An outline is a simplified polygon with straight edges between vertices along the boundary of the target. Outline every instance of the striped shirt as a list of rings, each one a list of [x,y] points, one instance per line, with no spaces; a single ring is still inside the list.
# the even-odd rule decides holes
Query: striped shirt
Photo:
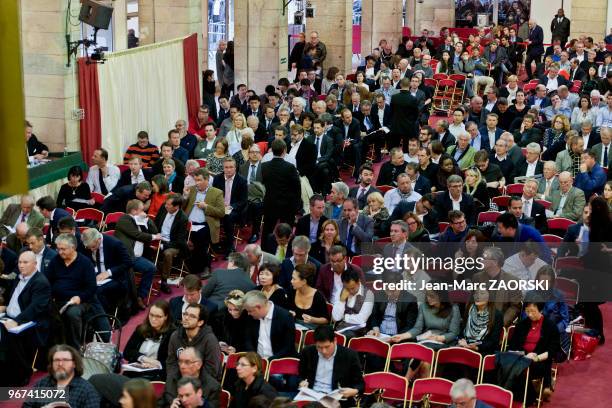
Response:
[[[129,147],[124,155],[124,164],[128,164],[130,159],[134,157],[140,157],[143,163],[143,167],[150,167],[154,163],[160,158],[158,147],[154,145],[149,143],[144,149],[137,144],[133,144]]]

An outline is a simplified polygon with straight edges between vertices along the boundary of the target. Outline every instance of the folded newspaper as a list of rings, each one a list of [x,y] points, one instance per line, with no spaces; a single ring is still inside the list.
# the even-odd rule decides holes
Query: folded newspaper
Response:
[[[334,390],[329,393],[318,392],[310,388],[303,387],[299,389],[299,392],[294,399],[294,401],[307,401],[318,402],[322,405],[327,408],[335,407],[339,407],[340,405],[338,401],[342,400],[343,398],[341,389]]]
[[[158,367],[145,367],[142,363],[136,362],[135,363],[125,364],[122,365],[122,367],[123,371],[142,372],[150,371],[154,370],[158,370],[162,368],[161,365]]]

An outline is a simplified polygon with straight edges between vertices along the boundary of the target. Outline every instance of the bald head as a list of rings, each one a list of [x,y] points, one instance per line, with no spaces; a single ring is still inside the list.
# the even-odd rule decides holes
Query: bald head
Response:
[[[25,223],[20,223],[16,226],[15,231],[15,233],[18,238],[22,241],[24,241],[27,234],[29,230],[29,226]]]
[[[562,193],[566,193],[570,190],[572,186],[573,180],[572,174],[568,171],[564,171],[559,174],[558,179],[559,179],[560,189]]]
[[[37,268],[36,255],[31,251],[28,250],[21,253],[18,260],[18,267],[19,271],[22,276],[26,277],[30,276],[36,272]]]

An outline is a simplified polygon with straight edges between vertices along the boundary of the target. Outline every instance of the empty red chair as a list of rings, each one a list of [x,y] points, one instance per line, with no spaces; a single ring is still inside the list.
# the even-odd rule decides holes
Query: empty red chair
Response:
[[[165,386],[165,382],[161,381],[151,381],[153,388],[155,396],[158,400],[162,398],[164,392]]]
[[[349,340],[348,347],[353,350],[360,353],[367,353],[375,355],[384,359],[386,363],[389,354],[390,348],[389,343],[384,342],[378,339],[370,337],[356,337]],[[367,371],[366,370],[364,365],[363,372]]]
[[[501,213],[502,212],[494,211],[485,211],[487,212],[482,212],[478,214],[477,224],[482,224],[488,222],[496,222],[497,218]]]
[[[582,85],[582,81],[578,80],[574,80],[572,86],[570,90],[570,92],[575,93],[579,93],[581,89]]]
[[[386,185],[382,185],[380,186],[376,186],[376,187],[383,195],[388,191],[394,189],[394,187],[392,186]]]
[[[437,73],[433,75],[433,79],[437,81],[443,80],[445,79],[449,79],[448,75],[443,73]]]
[[[450,79],[457,82],[464,81],[465,81],[466,77],[465,75],[461,74],[452,74],[449,76],[449,80]]]
[[[480,376],[480,372],[482,361],[482,355],[469,349],[460,347],[450,347],[448,348],[440,349],[437,354],[436,362],[434,370],[434,376],[439,378],[440,364],[458,364],[469,367],[476,370],[476,376],[474,380],[477,381]]]
[[[92,208],[85,208],[77,211],[74,218],[77,222],[81,220],[88,220],[96,222],[96,228],[100,228],[102,224],[104,218],[104,214],[102,211]]]
[[[300,360],[298,358],[288,357],[286,358],[275,359],[269,362],[267,373],[265,378],[268,379],[272,375],[299,375],[299,364]]]
[[[266,142],[257,142],[259,143],[255,143],[259,146],[261,154],[264,155],[267,153],[268,149],[268,143]]]
[[[574,306],[577,304],[579,297],[579,293],[580,287],[579,283],[575,280],[562,277],[557,277],[555,280],[555,286],[559,291],[563,293],[565,302],[568,306]]]
[[[408,380],[404,377],[396,374],[385,372],[375,372],[363,376],[365,385],[364,390],[364,394],[370,395],[381,390],[383,391],[381,395],[383,399],[398,401],[403,401],[403,407],[405,408],[408,398]]]
[[[449,380],[441,378],[427,378],[425,379],[418,379],[414,381],[410,398],[410,406],[411,408],[413,403],[422,401],[425,396],[428,396],[428,400],[430,403],[439,404],[450,405],[452,401],[450,395],[450,390],[453,384],[453,382]]]
[[[477,400],[481,401],[495,408],[512,408],[513,400],[513,396],[512,392],[496,385],[490,384],[479,384],[475,386]]]
[[[104,221],[104,228],[106,228],[111,224],[116,224],[121,217],[122,216],[126,214],[123,212],[114,212],[106,215],[106,217]]]
[[[506,186],[506,194],[509,195],[521,195],[523,194],[524,184],[518,183],[514,184],[510,184]]]
[[[415,343],[401,343],[399,344],[394,344],[391,348],[389,356],[389,361],[386,368],[387,372],[390,368],[390,363],[394,360],[415,359],[429,364],[432,371],[435,355],[435,351],[428,347]]]
[[[563,242],[563,238],[553,234],[543,234],[542,237],[544,240],[544,242],[551,243],[559,243]]]
[[[509,203],[510,197],[511,196],[504,195],[503,196],[499,196],[495,197],[492,198],[492,202],[496,204],[498,207],[499,208],[507,208]]]
[[[561,217],[558,218],[552,218],[547,220],[548,228],[550,230],[556,230],[567,231],[568,227],[577,223],[569,219]]]

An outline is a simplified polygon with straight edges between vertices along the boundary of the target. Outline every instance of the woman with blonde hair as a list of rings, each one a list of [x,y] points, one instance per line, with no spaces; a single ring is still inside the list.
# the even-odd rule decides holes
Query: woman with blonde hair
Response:
[[[244,328],[248,320],[247,314],[243,307],[244,297],[245,295],[243,291],[237,289],[229,292],[224,301],[226,307],[219,315],[217,325],[218,329],[214,331],[218,336],[219,343],[222,351],[229,354],[244,350]]]
[[[339,228],[337,222],[334,220],[325,220],[321,227],[321,233],[316,242],[312,244],[309,254],[323,264],[329,263],[329,252],[331,247],[335,245],[342,245],[339,234]]]
[[[247,128],[247,122],[245,116],[241,113],[237,113],[234,117],[232,121],[232,125],[229,131],[225,136],[227,140],[230,145],[235,143],[239,145],[242,140],[243,134],[242,130]]]
[[[367,198],[367,205],[362,209],[361,213],[374,219],[374,233],[375,237],[382,237],[386,236],[387,222],[390,216],[388,209],[384,205],[384,199],[381,193],[377,192],[369,194]]]
[[[463,192],[470,195],[480,203],[481,203],[484,208],[484,212],[488,210],[490,206],[490,200],[489,195],[486,184],[486,180],[482,176],[481,172],[477,167],[473,166],[465,171],[465,182],[463,188]]]

